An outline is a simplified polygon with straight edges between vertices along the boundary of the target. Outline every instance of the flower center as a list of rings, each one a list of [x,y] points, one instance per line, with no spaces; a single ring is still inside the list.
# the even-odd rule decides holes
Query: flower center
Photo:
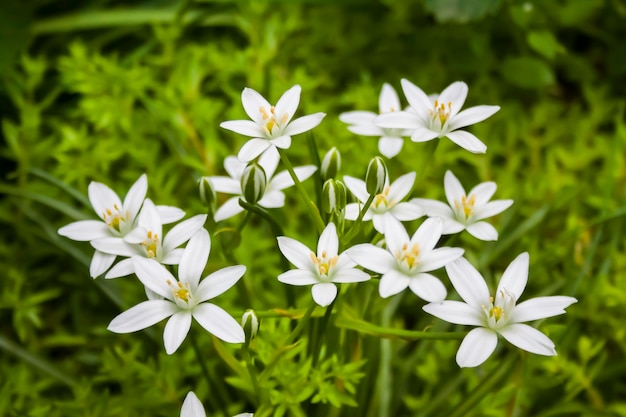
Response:
[[[465,195],[461,197],[461,200],[455,200],[454,205],[455,203],[455,209],[458,215],[466,220],[470,217],[473,212],[474,207],[476,200],[475,194],[471,194],[468,199]]]
[[[482,308],[485,313],[487,321],[487,326],[494,329],[500,328],[504,326],[513,311],[515,307],[515,299],[514,295],[504,289],[500,291],[494,302],[494,297],[490,297],[490,304],[487,306],[483,305]]]
[[[284,113],[280,119],[276,118],[279,116],[275,112],[275,107],[271,106],[268,112],[262,105],[259,109],[263,119],[263,128],[266,134],[270,136],[274,136],[274,133],[278,133],[280,132],[286,123],[288,118],[288,114]],[[274,128],[278,128],[276,132],[274,130]]]
[[[430,115],[433,121],[439,119],[442,127],[445,124],[449,117],[451,111],[451,107],[452,103],[448,102],[447,104],[441,103],[437,100],[435,100],[434,105],[432,110],[430,110]]]
[[[145,251],[148,258],[153,258],[157,256],[158,244],[159,239],[157,234],[152,232],[153,231],[148,231],[146,240],[144,240],[141,244]]]
[[[130,218],[130,214],[127,209],[125,216],[116,204],[113,204],[113,210],[107,208],[102,215],[103,219],[107,225],[119,233],[122,233],[121,230],[122,225]]]
[[[409,270],[411,270],[418,266],[419,262],[420,249],[418,243],[415,243],[409,247],[409,243],[404,243],[401,251],[398,251],[395,255],[395,257],[399,263],[403,265]]]
[[[188,282],[176,282],[174,283],[168,279],[167,283],[171,290],[177,304],[182,307],[191,307],[193,302],[193,296]]]
[[[390,187],[386,186],[381,193],[375,196],[374,200],[372,202],[372,208],[376,211],[380,211],[384,212],[395,205],[395,201],[388,199],[389,195]]]
[[[321,257],[317,257],[314,252],[310,251],[310,257],[313,263],[316,267],[321,278],[327,278],[331,271],[337,263],[338,259],[337,255],[329,258],[326,251],[322,251]]]

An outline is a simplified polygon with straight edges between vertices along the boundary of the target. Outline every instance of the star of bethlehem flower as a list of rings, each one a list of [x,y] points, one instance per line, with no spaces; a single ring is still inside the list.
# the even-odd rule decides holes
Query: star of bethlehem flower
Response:
[[[422,208],[429,217],[441,217],[444,222],[443,235],[458,233],[465,230],[478,239],[486,241],[494,241],[498,239],[498,232],[492,225],[482,220],[500,213],[505,210],[513,204],[513,200],[499,200],[488,202],[498,188],[494,182],[483,182],[474,187],[468,194],[452,171],[446,171],[444,178],[444,184],[445,192],[449,205],[436,200],[420,198],[414,198],[410,202]]]
[[[210,176],[209,180],[215,191],[230,194],[234,194],[236,196],[227,200],[216,212],[214,217],[215,221],[221,221],[227,219],[240,213],[245,210],[239,205],[239,199],[244,198],[241,183],[241,177],[246,167],[247,163],[242,162],[235,157],[231,156],[225,159],[224,164],[225,169],[230,177],[220,176]],[[268,182],[263,197],[256,203],[265,208],[278,208],[284,206],[285,196],[282,190],[289,187],[293,186],[294,182],[287,171],[282,171],[274,176],[280,157],[276,149],[270,149],[262,154],[258,161],[259,165],[264,169]],[[294,168],[297,177],[301,182],[308,178],[318,169],[312,165],[308,165]]]
[[[90,244],[99,251],[104,253],[126,257],[110,269],[105,276],[106,279],[121,277],[134,273],[132,256],[140,256],[152,259],[167,265],[175,265],[179,263],[184,249],[178,247],[189,240],[205,223],[207,215],[197,215],[176,225],[164,236],[162,230],[163,224],[157,208],[150,199],[146,199],[138,218],[138,225],[129,233],[123,237],[112,237],[93,240]]]
[[[397,178],[390,186],[388,179],[382,192],[375,197],[371,205],[367,210],[363,217],[363,221],[367,221],[371,220],[375,229],[380,233],[385,233],[385,226],[389,218],[398,221],[412,221],[424,215],[423,210],[417,205],[402,201],[410,192],[415,181],[416,175],[415,171]],[[366,185],[364,181],[350,176],[344,176],[344,182],[346,186],[359,201],[359,203],[351,203],[346,206],[345,219],[354,221],[358,218],[360,210],[369,198],[369,194],[366,189]]]
[[[380,137],[378,147],[381,154],[389,158],[393,158],[401,151],[404,141],[403,136],[410,136],[412,131],[408,129],[386,128],[380,127],[374,123],[374,119],[380,114],[384,114],[393,112],[397,112],[401,110],[400,100],[394,88],[390,84],[384,83],[379,98],[379,114],[375,113],[370,111],[353,111],[340,114],[339,119],[343,122],[350,125],[347,129],[356,134],[366,136],[376,136]]]
[[[137,217],[146,196],[148,184],[146,174],[142,174],[129,190],[122,203],[118,195],[105,184],[93,181],[88,185],[88,196],[94,210],[102,220],[88,220],[73,222],[59,229],[57,233],[76,241],[92,241],[96,239],[112,237],[123,237],[130,233],[136,226]],[[115,261],[116,255],[96,250],[91,261],[90,270],[91,277],[96,278],[108,270]],[[174,222],[183,217],[185,213],[176,207],[156,206],[164,224]]]
[[[474,367],[483,363],[495,350],[499,334],[515,346],[532,353],[549,356],[556,355],[555,347],[552,341],[541,332],[530,326],[522,323],[554,316],[566,313],[564,309],[577,301],[575,298],[564,296],[537,297],[517,304],[527,282],[529,265],[529,253],[522,253],[509,265],[503,274],[497,287],[495,299],[491,297],[486,282],[477,270],[463,257],[446,266],[446,270],[455,289],[464,302],[447,300],[439,303],[431,303],[423,307],[426,312],[454,324],[479,326],[468,333],[463,340],[456,355],[456,361],[460,367]]]
[[[286,271],[278,276],[279,281],[286,284],[302,286],[307,285],[312,285],[312,295],[315,302],[322,307],[332,304],[338,292],[335,283],[349,283],[366,281],[370,279],[370,275],[353,267],[357,265],[344,253],[338,254],[339,241],[335,225],[330,222],[325,228],[319,238],[316,253],[297,240],[285,236],[278,237],[278,246],[283,254],[297,269]]]
[[[425,221],[410,238],[402,223],[395,221],[387,222],[385,234],[386,249],[370,244],[359,244],[349,249],[347,253],[356,263],[366,269],[382,274],[379,286],[379,293],[381,297],[385,298],[399,293],[408,287],[417,296],[429,302],[444,300],[447,294],[446,288],[438,278],[428,272],[441,268],[463,255],[464,249],[447,247],[435,248],[436,243],[440,240],[443,224],[442,220],[437,218],[430,218]]]
[[[227,267],[212,273],[199,281],[208,259],[210,251],[210,237],[205,229],[201,228],[190,239],[180,261],[177,279],[161,264],[153,259],[137,256],[131,257],[136,275],[148,290],[163,298],[145,301],[120,314],[112,320],[108,327],[110,331],[117,333],[129,333],[144,329],[170,317],[164,329],[164,343],[167,354],[173,354],[183,342],[191,326],[192,317],[206,330],[225,342],[234,343],[243,343],[245,339],[244,331],[239,323],[220,307],[207,301],[222,294],[233,286],[245,274],[246,267],[242,265]]]
[[[377,117],[374,122],[382,128],[413,129],[411,140],[415,142],[425,142],[436,138],[447,137],[461,147],[473,153],[485,153],[487,146],[474,135],[461,129],[484,120],[498,111],[501,107],[483,105],[472,107],[460,112],[468,93],[468,86],[463,82],[458,81],[451,84],[436,98],[429,97],[418,87],[406,79],[402,79],[401,83],[405,96],[411,107],[411,111],[389,113]]]
[[[206,417],[206,413],[202,404],[198,398],[192,390],[187,395],[182,405],[180,417]],[[253,417],[253,413],[241,413],[233,417]]]
[[[251,88],[244,88],[242,95],[242,103],[245,111],[251,120],[241,120],[221,122],[221,127],[243,135],[253,137],[239,151],[238,158],[245,163],[251,161],[270,148],[288,149],[291,144],[291,136],[308,131],[319,125],[325,114],[321,112],[301,117],[291,121],[299,105],[301,89],[300,85],[295,85],[284,93],[273,107],[264,97]]]

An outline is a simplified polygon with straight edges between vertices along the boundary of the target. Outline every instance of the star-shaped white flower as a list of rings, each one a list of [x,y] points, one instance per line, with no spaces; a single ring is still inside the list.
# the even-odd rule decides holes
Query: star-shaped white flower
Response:
[[[89,184],[88,191],[89,199],[96,214],[101,217],[102,221],[88,220],[73,222],[59,229],[57,233],[76,241],[91,241],[98,239],[112,237],[123,237],[130,233],[136,226],[136,220],[145,198],[148,186],[146,174],[142,174],[129,190],[122,204],[118,195],[105,184],[93,181]],[[94,279],[104,273],[115,261],[117,255],[96,251],[92,259],[90,267],[90,274]],[[163,219],[163,223],[170,223],[178,220],[183,217],[185,213],[176,207],[158,206],[158,210]]]
[[[274,107],[266,99],[253,89],[245,88],[242,93],[242,103],[245,111],[252,120],[241,120],[221,122],[220,127],[254,138],[243,145],[238,154],[238,158],[245,163],[254,159],[269,148],[274,147],[285,149],[289,148],[291,144],[291,136],[308,131],[319,125],[325,114],[321,112],[301,117],[291,121],[299,105],[301,89],[300,85],[296,85],[284,93]]]
[[[402,85],[405,96],[410,105],[412,111],[388,113],[376,118],[375,123],[379,126],[384,128],[413,129],[411,140],[415,142],[425,142],[436,138],[447,137],[461,147],[473,153],[485,153],[487,146],[474,135],[461,129],[484,120],[498,111],[501,107],[483,105],[472,107],[460,112],[468,93],[468,86],[463,82],[455,82],[450,85],[434,100],[427,95],[418,87],[406,79],[401,80]]]
[[[403,136],[411,136],[412,130],[391,128],[382,128],[374,124],[374,120],[380,114],[401,111],[400,101],[394,88],[390,84],[384,83],[379,98],[379,114],[369,111],[353,111],[340,114],[339,119],[343,122],[349,124],[348,129],[355,134],[366,136],[376,136],[380,137],[378,147],[381,154],[389,158],[393,158],[401,151],[404,141]]]
[[[408,288],[419,297],[430,302],[444,300],[447,294],[446,288],[438,278],[427,272],[439,269],[463,255],[464,249],[446,247],[434,248],[441,236],[442,226],[442,220],[435,218],[426,220],[417,230],[411,238],[401,223],[393,221],[387,224],[385,234],[386,250],[371,244],[359,244],[349,249],[347,253],[357,264],[369,270],[382,274],[379,286],[379,295],[384,298],[394,295]]]
[[[201,228],[192,237],[184,251],[178,269],[178,280],[161,264],[154,260],[138,256],[132,258],[134,271],[146,288],[164,299],[152,299],[143,302],[118,315],[108,326],[109,330],[116,333],[129,333],[144,329],[170,317],[165,327],[164,334],[165,349],[168,354],[174,353],[182,343],[190,329],[192,317],[206,330],[225,342],[234,343],[243,343],[245,339],[244,331],[239,323],[220,307],[207,301],[222,294],[233,286],[245,272],[246,267],[242,265],[227,267],[210,274],[200,282],[200,278],[208,259],[210,250],[210,237],[205,229]]]
[[[412,221],[424,215],[423,210],[417,205],[402,201],[410,192],[415,181],[416,175],[414,171],[398,178],[390,185],[385,186],[383,192],[377,195],[363,217],[363,221],[367,221],[372,220],[374,228],[380,233],[385,233],[385,225],[391,220],[398,221]],[[344,176],[344,182],[346,186],[359,201],[359,203],[351,203],[346,206],[345,219],[353,221],[357,219],[362,206],[367,202],[369,195],[367,191],[365,182],[359,179],[348,176]]]
[[[232,156],[225,158],[224,165],[225,169],[229,176],[210,176],[209,180],[215,191],[230,194],[234,194],[236,196],[227,200],[216,212],[214,217],[215,221],[221,221],[227,219],[240,213],[245,210],[239,205],[239,199],[241,198],[245,200],[241,186],[241,177],[247,164]],[[279,155],[277,149],[270,149],[261,155],[258,162],[260,166],[264,169],[268,183],[265,189],[264,196],[256,203],[265,208],[278,208],[284,206],[285,196],[282,190],[294,185],[293,180],[287,171],[283,171],[275,175],[274,174],[279,162]],[[308,178],[318,169],[312,165],[308,165],[294,168],[297,177],[301,182]]]
[[[187,395],[182,405],[180,417],[206,417],[206,413],[202,404],[193,391],[190,391]],[[241,413],[233,417],[253,417],[253,413]]]
[[[516,305],[527,283],[529,266],[529,253],[522,253],[510,264],[501,277],[496,293],[495,300],[490,295],[486,282],[477,270],[463,257],[446,266],[446,270],[453,285],[459,295],[465,302],[447,300],[439,303],[431,303],[423,307],[426,312],[453,324],[480,326],[470,331],[463,340],[455,357],[459,367],[474,367],[483,363],[495,350],[499,334],[515,346],[532,353],[549,356],[556,355],[555,346],[549,338],[534,328],[521,323],[564,314],[564,309],[577,301],[574,297],[559,296],[538,297]]]
[[[301,286],[306,285],[312,285],[312,295],[315,302],[322,307],[332,304],[338,292],[335,283],[349,283],[366,281],[370,279],[370,275],[353,267],[357,265],[344,253],[338,254],[339,241],[335,225],[330,222],[319,237],[316,253],[297,240],[285,236],[278,237],[278,246],[283,254],[297,269],[286,271],[278,276],[279,281],[288,284]]]
[[[124,237],[112,237],[93,240],[90,244],[99,251],[105,253],[126,257],[110,269],[105,276],[106,279],[121,277],[134,273],[131,257],[140,256],[152,259],[167,265],[175,265],[179,263],[184,249],[178,247],[189,240],[205,223],[207,215],[197,215],[176,225],[164,236],[162,230],[163,224],[157,208],[150,199],[146,199],[140,213],[137,226]]]
[[[505,210],[513,204],[513,200],[499,200],[488,202],[498,188],[494,182],[483,182],[474,187],[470,192],[466,193],[461,183],[451,171],[446,171],[444,178],[444,184],[445,192],[449,205],[436,200],[420,198],[415,198],[410,201],[423,209],[428,216],[442,218],[444,222],[443,235],[458,233],[465,230],[478,239],[486,241],[494,241],[498,239],[498,232],[492,225],[482,220],[500,213]]]

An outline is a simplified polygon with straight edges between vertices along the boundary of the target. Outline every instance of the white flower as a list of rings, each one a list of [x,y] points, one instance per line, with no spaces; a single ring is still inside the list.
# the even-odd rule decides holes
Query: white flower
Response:
[[[163,264],[170,265],[175,265],[179,263],[184,249],[178,247],[189,240],[205,223],[207,215],[197,215],[176,225],[164,237],[162,231],[162,222],[158,210],[150,199],[146,199],[138,219],[138,226],[124,237],[112,237],[93,240],[90,244],[100,252],[126,257],[107,272],[105,278],[115,278],[129,275],[134,273],[133,264],[131,257],[140,256],[153,259]]]
[[[291,120],[299,105],[301,89],[300,85],[296,85],[283,94],[275,106],[271,106],[267,100],[253,89],[245,88],[242,93],[242,103],[245,111],[252,120],[241,120],[221,122],[220,127],[254,138],[243,145],[238,154],[238,158],[244,162],[251,161],[269,148],[274,147],[285,149],[291,146],[291,136],[311,130],[319,124],[325,115],[321,112],[301,117],[292,121]]]
[[[210,176],[209,180],[215,191],[230,194],[236,195],[228,200],[215,212],[215,221],[221,221],[227,219],[240,213],[245,210],[239,205],[239,199],[244,198],[240,180],[247,164],[237,159],[236,157],[230,156],[225,159],[224,166],[230,177],[220,176]],[[268,181],[264,195],[257,203],[259,206],[266,208],[278,208],[284,206],[285,196],[282,190],[295,184],[287,171],[283,171],[275,175],[274,174],[279,161],[279,155],[276,149],[270,149],[261,156],[258,162],[264,170]],[[294,168],[297,178],[301,181],[305,180],[313,174],[317,168],[311,165]]]
[[[206,413],[202,404],[193,391],[190,391],[187,395],[182,405],[180,417],[206,417]],[[253,417],[253,413],[241,413],[233,417]]]
[[[366,281],[370,279],[369,274],[355,268],[356,264],[344,253],[338,254],[339,241],[335,225],[329,222],[320,236],[317,247],[317,254],[298,241],[291,238],[282,236],[277,238],[279,247],[284,256],[299,269],[290,270],[279,275],[278,280],[284,283],[294,285],[312,285],[312,295],[315,302],[323,307],[332,303],[337,294],[337,288],[333,283],[349,283]]]
[[[401,111],[400,101],[396,92],[392,86],[384,82],[379,98],[379,114],[369,111],[353,111],[340,114],[339,119],[343,122],[349,124],[348,129],[355,134],[366,136],[379,136],[378,148],[381,154],[389,158],[393,158],[399,153],[402,148],[404,141],[402,137],[411,135],[412,131],[407,129],[387,128],[382,128],[374,124],[374,119],[380,114]]]
[[[367,221],[372,220],[374,228],[381,233],[385,233],[385,224],[391,220],[398,221],[409,221],[417,219],[425,214],[419,206],[406,202],[401,202],[409,193],[413,186],[416,175],[414,171],[398,178],[390,185],[385,186],[382,193],[377,195],[363,217],[363,221]],[[366,185],[364,181],[350,176],[344,176],[344,182],[346,186],[359,201],[361,203],[351,203],[346,206],[345,218],[353,221],[357,219],[361,208],[368,200],[369,194],[366,189]]]
[[[424,210],[428,216],[442,218],[444,222],[443,235],[458,233],[464,230],[480,240],[493,241],[498,240],[498,233],[492,225],[482,220],[500,213],[512,205],[514,200],[499,200],[488,202],[498,188],[494,182],[484,182],[479,184],[466,194],[462,185],[451,171],[447,171],[444,177],[444,187],[449,206],[437,200],[418,198],[411,199],[411,203],[416,204]]]
[[[169,317],[164,333],[164,341],[166,352],[170,355],[177,350],[190,329],[192,317],[206,330],[222,340],[231,343],[243,343],[245,339],[244,332],[240,324],[221,308],[207,301],[223,293],[234,285],[245,272],[246,267],[242,265],[227,267],[212,273],[200,281],[200,277],[205,267],[210,251],[210,237],[205,229],[201,228],[192,237],[184,251],[178,269],[179,281],[161,264],[154,260],[138,256],[132,258],[134,271],[139,279],[149,290],[166,299],[152,299],[143,302],[122,313],[112,320],[108,328],[111,332],[122,333],[130,333],[149,327]]]
[[[398,222],[389,222],[385,234],[386,250],[371,244],[361,244],[348,249],[348,254],[358,265],[382,275],[379,286],[379,295],[384,298],[394,295],[409,287],[414,294],[427,301],[442,301],[447,295],[446,288],[438,278],[426,272],[437,269],[462,256],[464,249],[445,247],[433,249],[441,236],[442,224],[441,219],[427,219],[417,230],[412,237],[408,235],[403,225]]]
[[[529,253],[522,253],[510,264],[501,277],[496,293],[495,300],[491,297],[486,283],[478,271],[463,257],[446,266],[446,270],[454,287],[459,295],[465,302],[447,300],[440,303],[431,303],[423,307],[426,312],[454,324],[481,326],[470,331],[463,340],[456,356],[459,367],[474,367],[483,363],[497,347],[497,333],[519,348],[535,354],[551,356],[556,354],[553,342],[541,332],[525,324],[520,323],[565,314],[564,308],[578,301],[574,298],[565,296],[553,296],[533,298],[516,305],[527,283],[529,264]]]
[[[489,117],[499,110],[500,106],[488,106],[484,105],[472,107],[460,112],[468,93],[468,86],[463,82],[455,82],[450,85],[435,99],[430,98],[418,87],[405,79],[401,80],[402,85],[405,96],[411,107],[411,111],[389,113],[376,118],[375,123],[383,128],[414,129],[410,139],[415,142],[424,142],[436,138],[447,137],[461,147],[473,153],[484,153],[487,146],[471,133],[459,129],[482,121]]]
[[[95,181],[90,183],[88,189],[88,196],[93,208],[102,221],[88,220],[74,222],[59,229],[58,233],[73,240],[80,241],[92,241],[96,239],[111,237],[123,237],[132,231],[136,225],[136,219],[144,201],[148,186],[146,174],[142,174],[129,190],[122,204],[118,195],[106,185]],[[94,279],[105,272],[113,263],[116,255],[95,251],[90,267],[90,274]],[[157,208],[165,223],[176,221],[184,216],[184,211],[174,207],[161,206]]]

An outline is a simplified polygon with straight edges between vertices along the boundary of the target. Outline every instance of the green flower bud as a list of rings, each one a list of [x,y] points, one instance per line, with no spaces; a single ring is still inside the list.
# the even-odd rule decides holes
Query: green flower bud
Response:
[[[367,192],[371,195],[376,195],[381,193],[384,189],[387,179],[387,168],[382,158],[377,156],[372,159],[369,164],[367,169],[366,178],[366,188]]]
[[[216,204],[216,193],[208,177],[205,176],[200,179],[199,184],[199,192],[200,198],[203,204],[207,207],[209,214],[213,214],[215,212]]]
[[[340,169],[341,165],[341,156],[337,148],[333,147],[326,153],[321,163],[321,174],[323,181],[335,177]]]
[[[244,330],[245,336],[245,340],[246,346],[252,340],[256,337],[259,327],[259,320],[256,314],[253,310],[246,310],[242,317],[241,324]]]
[[[253,162],[247,165],[241,177],[241,186],[244,198],[249,204],[255,204],[264,196],[267,180],[265,171],[260,165],[255,162]]]
[[[327,179],[323,186],[322,199],[322,207],[325,212],[329,214],[335,213],[339,213],[346,207],[346,187],[341,181],[332,179]]]

